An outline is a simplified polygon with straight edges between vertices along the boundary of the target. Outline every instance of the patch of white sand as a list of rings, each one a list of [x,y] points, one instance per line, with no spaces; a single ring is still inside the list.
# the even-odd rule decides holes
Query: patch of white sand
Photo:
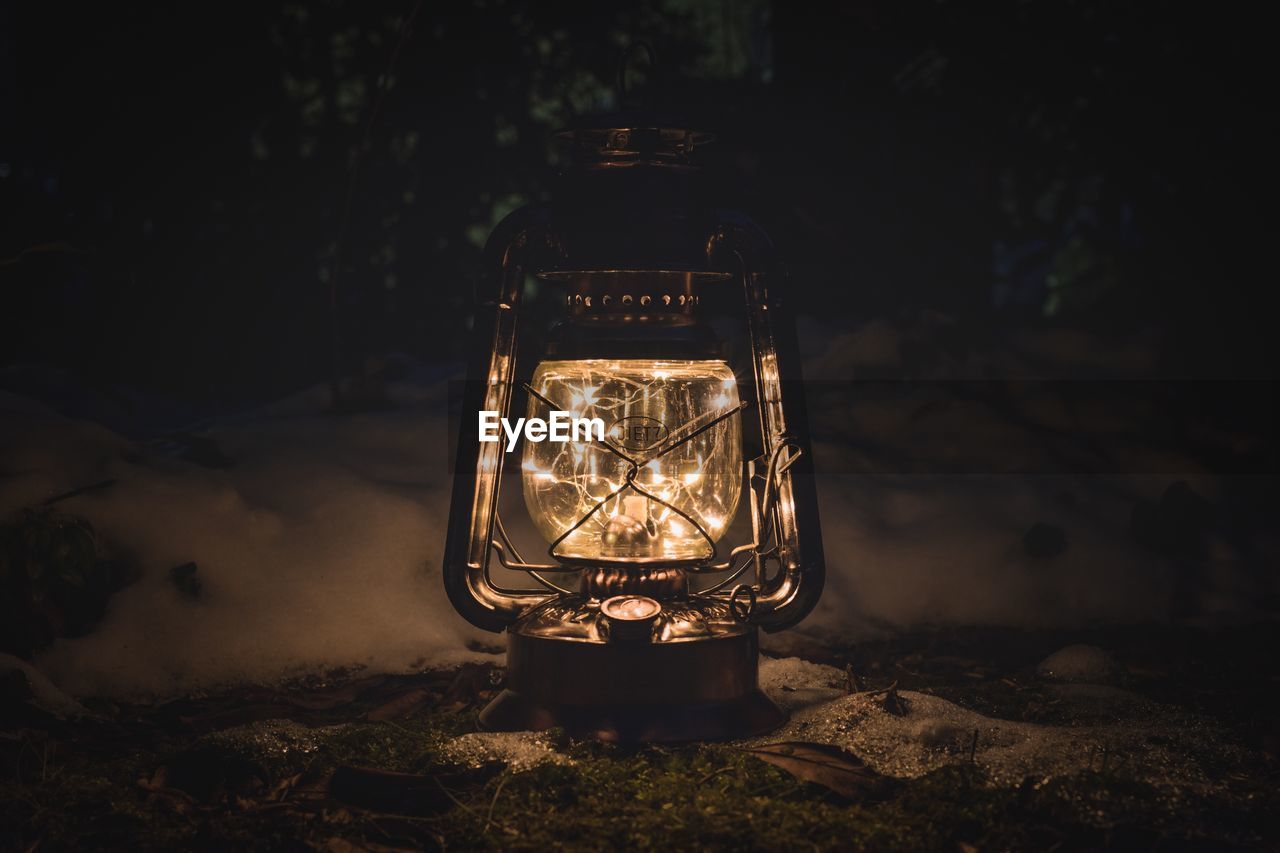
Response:
[[[87,637],[59,640],[35,662],[59,687],[74,695],[140,696],[174,694],[231,682],[270,682],[286,676],[341,666],[395,672],[486,657],[467,649],[468,641],[494,640],[457,617],[444,596],[439,570],[448,499],[447,434],[443,417],[424,406],[374,414],[337,417],[319,413],[266,416],[209,432],[236,464],[227,470],[212,470],[144,452],[95,425],[68,419],[20,400],[0,399],[0,471],[0,512],[7,513],[79,486],[113,478],[116,484],[60,503],[57,509],[87,517],[104,538],[137,561],[142,575],[111,598],[103,623]],[[171,566],[196,561],[202,590],[197,599],[184,598],[168,577]]]
[[[476,732],[462,735],[446,741],[441,747],[441,754],[456,765],[478,768],[490,763],[501,763],[516,771],[526,770],[544,763],[563,764],[573,763],[569,757],[557,751],[545,733],[527,732]]]
[[[206,469],[147,450],[94,423],[66,418],[32,401],[0,393],[0,514],[112,477],[117,484],[60,503],[58,509],[87,517],[110,542],[137,559],[142,577],[112,597],[104,623],[88,637],[59,641],[36,661],[59,687],[75,695],[174,694],[234,681],[264,681],[329,667],[359,667],[392,672],[477,658],[467,643],[499,641],[464,624],[445,600],[439,573],[450,492],[446,387],[436,370],[391,386],[391,410],[338,416],[325,414],[326,394],[317,388],[204,431],[236,465],[226,470]],[[807,638],[855,640],[925,625],[992,625],[1051,627],[1166,620],[1174,610],[1176,575],[1165,560],[1136,544],[1129,525],[1136,499],[1158,500],[1172,476],[943,474],[953,462],[982,472],[974,447],[989,453],[990,470],[1066,470],[1057,454],[1078,452],[1073,445],[1053,447],[1026,423],[1075,424],[1118,437],[1133,455],[1128,470],[1181,470],[1195,489],[1213,500],[1217,483],[1188,460],[1157,459],[1133,425],[1140,414],[1107,406],[1059,411],[1050,384],[1030,386],[1017,419],[959,400],[868,399],[847,381],[861,367],[896,369],[910,334],[928,340],[929,327],[912,331],[878,320],[829,340],[806,326],[814,427],[821,437],[814,450],[827,566],[826,589],[814,614],[795,631],[764,637],[764,648],[782,654]],[[1207,609],[1235,616],[1253,611],[1264,579],[1230,548],[1218,548],[1199,594]],[[1006,356],[940,363],[934,378],[996,375],[1036,378],[1023,363]],[[529,555],[546,548],[522,510],[518,482],[508,482],[503,495],[507,528]],[[1061,528],[1068,547],[1055,555],[1035,556],[1023,545],[1025,532],[1037,522]],[[202,596],[185,600],[169,580],[170,567],[197,562]],[[1096,341],[1097,366],[1139,371],[1140,348],[1106,353]],[[1060,341],[1029,342],[1023,348],[1049,358]],[[955,435],[964,430],[964,459],[950,459]],[[1273,537],[1257,545],[1260,555],[1280,553]],[[947,382],[937,382],[927,393],[946,395]],[[1086,471],[1097,459],[1071,458]],[[1090,349],[1073,339],[1069,353]]]
[[[830,686],[844,681],[840,670],[788,658],[762,660],[761,682],[769,696],[791,710],[791,719],[779,730],[751,742],[760,744],[793,741],[825,743],[848,750],[881,774],[911,779],[948,765],[972,761],[983,768],[996,784],[1019,785],[1029,778],[1034,783],[1085,770],[1109,768],[1168,790],[1205,792],[1219,789],[1228,782],[1206,769],[1216,766],[1238,766],[1245,756],[1220,729],[1202,719],[1111,686],[1063,685],[1054,697],[1086,722],[1072,725],[1046,725],[1004,720],[980,714],[928,693],[899,691],[908,711],[899,717],[881,706],[881,693],[847,694]]]

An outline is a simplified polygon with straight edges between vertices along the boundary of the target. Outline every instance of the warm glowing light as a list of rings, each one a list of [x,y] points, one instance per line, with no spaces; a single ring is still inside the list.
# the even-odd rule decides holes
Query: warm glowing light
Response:
[[[547,541],[556,541],[603,501],[604,505],[556,546],[556,554],[565,558],[633,561],[705,559],[711,548],[700,532],[680,517],[680,512],[695,520],[713,540],[718,538],[734,515],[741,492],[741,426],[736,413],[684,442],[679,440],[738,405],[736,386],[731,369],[723,361],[593,360],[544,361],[536,368],[531,385],[541,396],[584,417],[599,417],[605,421],[609,445],[599,441],[525,442],[523,468],[524,496],[534,523]],[[633,483],[648,496],[625,484],[632,462],[640,469]],[[530,401],[529,416],[542,416],[545,404],[535,398]]]
[[[535,460],[526,458],[523,462],[521,467],[526,477],[532,476],[534,478],[540,480],[554,480],[554,476],[550,471],[540,468]]]

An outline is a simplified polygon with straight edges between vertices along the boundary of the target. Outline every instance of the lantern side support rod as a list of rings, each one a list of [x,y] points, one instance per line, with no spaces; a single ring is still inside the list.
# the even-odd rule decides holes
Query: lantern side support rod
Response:
[[[704,571],[716,571],[733,570],[729,576],[699,593],[703,595],[713,595],[741,576],[749,568],[756,567],[757,585],[764,583],[763,560],[778,555],[777,545],[764,549],[761,532],[764,527],[762,521],[767,519],[774,510],[771,504],[771,495],[776,495],[777,480],[796,460],[802,451],[797,447],[795,452],[780,467],[777,462],[783,451],[795,445],[795,441],[780,441],[771,454],[766,468],[768,472],[763,487],[762,500],[758,503],[754,487],[750,485],[750,478],[754,476],[755,461],[750,462],[749,487],[751,517],[754,541],[734,549],[725,563],[709,567]],[[733,560],[738,554],[751,551],[751,559],[732,569]]]
[[[785,334],[792,328],[777,316],[786,308],[767,289],[771,281],[781,281],[785,274],[765,233],[747,217],[728,211],[719,212],[720,224],[707,241],[707,257],[713,268],[728,269],[738,276],[745,296],[762,442],[771,452],[770,467],[777,477],[775,498],[765,493],[769,515],[761,518],[771,526],[781,570],[772,578],[758,578],[749,621],[768,631],[782,630],[799,622],[815,607],[824,584],[825,572],[811,455],[804,422],[804,392],[795,340]],[[777,453],[789,445],[798,450],[779,466]]]
[[[541,571],[547,571],[564,570],[557,566],[538,566],[526,564],[522,556],[507,534],[500,515],[495,518],[495,526],[499,539],[492,544],[498,555],[500,564],[506,569],[523,571],[527,573],[536,581],[551,591],[563,594],[573,594],[573,590],[560,586],[542,576]],[[508,550],[515,559],[516,563],[509,563],[505,556]],[[512,590],[502,589],[503,592],[514,593],[526,592],[524,590]],[[488,577],[488,567],[486,566],[486,576]]]
[[[457,611],[475,626],[495,632],[505,629],[531,607],[548,599],[548,592],[506,590],[492,583],[489,571],[491,553],[494,549],[498,499],[504,455],[497,443],[479,442],[478,435],[464,429],[459,432],[451,510],[447,532],[443,575],[447,595]],[[475,342],[463,403],[464,411],[495,410],[504,416],[509,411],[515,376],[517,322],[527,273],[538,256],[555,252],[545,207],[532,206],[513,212],[496,227],[486,246],[483,286],[491,288],[488,294],[481,293],[475,316]]]

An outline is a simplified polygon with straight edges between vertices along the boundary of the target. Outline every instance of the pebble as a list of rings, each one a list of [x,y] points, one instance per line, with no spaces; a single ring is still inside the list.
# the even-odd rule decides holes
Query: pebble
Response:
[[[1044,659],[1037,667],[1037,674],[1046,679],[1065,682],[1108,683],[1114,681],[1120,673],[1120,667],[1110,653],[1096,646],[1084,644],[1074,644],[1061,649]]]

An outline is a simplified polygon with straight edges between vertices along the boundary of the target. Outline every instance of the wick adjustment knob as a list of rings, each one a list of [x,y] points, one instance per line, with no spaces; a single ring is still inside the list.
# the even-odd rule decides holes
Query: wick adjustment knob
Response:
[[[662,605],[655,599],[641,595],[619,595],[607,599],[601,603],[600,611],[605,620],[611,641],[649,641],[652,636],[653,626],[662,609]]]

